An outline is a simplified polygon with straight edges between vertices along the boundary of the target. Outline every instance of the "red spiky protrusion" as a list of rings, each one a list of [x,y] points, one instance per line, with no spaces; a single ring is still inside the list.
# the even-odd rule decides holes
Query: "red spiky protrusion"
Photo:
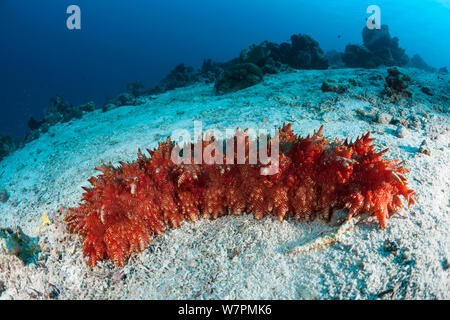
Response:
[[[83,238],[83,252],[91,267],[99,260],[110,259],[122,267],[133,252],[142,251],[154,236],[161,234],[170,226],[176,228],[185,220],[195,221],[201,218],[215,219],[224,214],[240,215],[244,212],[252,212],[257,220],[268,214],[274,215],[281,221],[290,215],[298,219],[312,220],[317,214],[323,219],[328,220],[334,209],[348,208],[348,218],[366,212],[376,217],[381,227],[385,229],[387,219],[402,206],[401,196],[409,205],[415,202],[414,192],[408,188],[404,174],[408,172],[403,163],[382,158],[388,150],[377,152],[369,133],[353,142],[328,139],[322,136],[323,126],[311,136],[304,139],[294,134],[289,123],[279,129],[280,147],[278,173],[271,175],[261,175],[261,169],[268,170],[269,166],[261,164],[249,165],[249,155],[250,141],[244,132],[238,130],[234,138],[224,141],[224,145],[235,145],[238,139],[245,141],[245,164],[236,164],[238,156],[235,148],[233,165],[226,161],[224,152],[222,164],[205,163],[201,164],[189,164],[175,165],[170,158],[175,145],[169,138],[146,156],[139,150],[137,160],[131,163],[122,163],[116,168],[110,164],[99,167],[100,175],[89,179],[92,188],[85,188],[80,207],[69,209],[65,219],[71,232],[77,233]],[[209,136],[204,140],[197,140],[195,145],[205,152],[214,139]]]

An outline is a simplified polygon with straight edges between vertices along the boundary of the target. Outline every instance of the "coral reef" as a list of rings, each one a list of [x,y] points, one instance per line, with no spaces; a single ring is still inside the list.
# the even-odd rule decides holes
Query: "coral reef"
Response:
[[[368,68],[366,69],[374,68],[380,65],[382,63],[376,59],[372,52],[362,45],[350,44],[346,46],[345,51],[342,56],[342,59],[347,67],[352,68]]]
[[[268,41],[264,41],[259,44],[253,44],[247,49],[242,50],[239,57],[230,60],[226,62],[217,62],[210,59],[204,60],[202,67],[197,72],[191,67],[180,64],[173,69],[170,73],[153,88],[147,91],[147,94],[152,94],[161,93],[173,89],[187,86],[199,81],[203,81],[209,83],[214,82],[219,84],[219,88],[218,92],[229,92],[242,89],[259,82],[258,80],[260,72],[254,72],[257,68],[261,70],[262,74],[274,74],[287,69],[289,67],[297,69],[328,69],[328,60],[320,47],[319,43],[307,35],[303,34],[291,35],[291,43],[286,42],[279,44]],[[228,82],[238,82],[236,77],[243,77],[241,84],[232,85],[230,89],[224,88],[220,88]]]
[[[127,84],[126,89],[129,92],[122,93],[118,95],[114,98],[110,97],[107,97],[102,107],[102,112],[106,112],[122,106],[133,106],[145,104],[147,101],[146,96],[147,94],[144,83],[140,81],[134,81],[136,82],[131,82]]]
[[[39,129],[44,122],[43,120],[39,121],[35,119],[31,116],[29,119],[28,124],[28,128],[31,130],[35,130]]]
[[[145,86],[143,82],[141,81],[135,81],[127,84],[127,91],[131,93],[133,96],[137,97],[142,95],[146,92],[144,92]]]
[[[118,167],[103,165],[97,169],[103,173],[89,179],[92,187],[85,189],[80,206],[67,210],[65,220],[70,231],[82,236],[84,256],[89,257],[88,264],[94,267],[99,260],[110,259],[121,267],[132,253],[144,250],[153,237],[163,233],[169,227],[178,227],[185,220],[195,221],[201,218],[214,219],[226,214],[239,215],[245,212],[253,213],[257,220],[270,213],[281,220],[289,216],[299,219],[311,220],[317,216],[328,221],[335,209],[347,209],[347,219],[364,213],[376,217],[381,228],[385,228],[388,218],[402,206],[402,196],[409,205],[415,203],[414,192],[408,188],[404,174],[408,171],[402,162],[384,159],[385,150],[377,152],[369,133],[351,142],[325,138],[322,134],[323,126],[310,137],[302,138],[294,134],[290,124],[279,129],[280,152],[278,160],[265,164],[249,165],[249,150],[253,142],[245,132],[237,130],[235,136],[223,142],[232,160],[224,156],[209,164],[187,164],[188,160],[194,163],[194,154],[183,151],[197,149],[212,157],[216,157],[214,137],[199,138],[195,143],[187,143],[183,149],[168,139],[146,156],[139,151],[137,160],[130,163],[121,163]],[[245,160],[238,164],[237,146],[239,141],[244,142]],[[178,166],[171,160],[173,152],[186,161]],[[266,142],[268,150],[272,150],[273,137]],[[260,175],[271,171],[272,175]]]
[[[263,73],[261,69],[256,65],[251,63],[241,63],[233,66],[224,72],[221,77],[218,78],[215,83],[215,88],[218,94],[222,94],[240,90],[255,85],[263,80]]]
[[[217,62],[210,59],[205,59],[202,64],[202,66],[199,73],[199,79],[207,83],[210,83],[215,82],[216,79],[220,76],[223,71],[224,67],[224,63]]]
[[[81,119],[84,113],[95,111],[96,107],[95,103],[91,101],[83,105],[75,106],[69,105],[63,97],[57,95],[49,100],[48,106],[43,119],[41,120],[37,120],[32,117],[31,116],[28,122],[28,127],[31,131],[27,133],[26,140],[27,142],[38,138],[41,133],[48,132],[49,128],[57,123],[61,122],[66,123],[74,119]]]
[[[13,139],[10,135],[0,133],[0,161],[9,154],[15,150],[19,147],[19,143]]]
[[[363,42],[364,46],[352,44],[347,45],[342,58],[347,67],[356,68],[374,68],[381,65],[388,66],[405,66],[409,61],[409,57],[405,54],[405,50],[399,47],[399,39],[396,37],[391,37],[388,26],[383,24],[380,29],[369,29],[365,26],[362,32]]]
[[[134,94],[130,93],[120,93],[116,98],[108,100],[104,106],[104,107],[109,104],[113,106],[110,109],[116,108],[122,106],[130,106],[139,105],[145,102],[143,98],[140,96],[135,96]],[[104,109],[103,107],[103,111],[105,111]]]
[[[406,65],[409,61],[409,57],[405,54],[405,50],[399,47],[399,39],[396,37],[391,37],[388,25],[381,25],[381,29],[369,29],[366,27],[364,28],[362,33],[364,46],[370,50],[377,58],[381,60],[381,64],[387,66],[402,66]]]
[[[160,93],[177,88],[183,87],[192,84],[198,80],[193,67],[186,66],[182,63],[177,66],[153,88],[148,91],[149,94],[153,94]]]
[[[273,42],[265,41],[258,45],[251,45],[249,50],[242,50],[240,57],[241,61],[245,62],[249,62],[257,65],[263,69],[264,73],[276,73],[280,71],[284,65],[297,69],[328,69],[328,60],[318,42],[305,34],[296,34],[291,36],[291,43],[284,42],[279,45]]]
[[[245,49],[241,51],[240,58],[242,62],[252,63],[256,65],[262,69],[264,73],[273,74],[280,72],[282,65],[282,57],[280,56],[280,52],[279,45],[269,41],[265,41],[258,45],[254,44],[249,47],[249,49]]]
[[[44,122],[50,126],[55,124],[58,122],[68,122],[74,118],[82,118],[82,111],[78,108],[68,104],[62,96],[56,96],[51,98],[48,105],[47,111],[44,117]]]
[[[97,109],[97,108],[96,104],[92,101],[89,102],[83,105],[78,106],[79,109],[83,112],[92,112]]]
[[[280,45],[280,50],[282,54],[282,62],[283,62],[296,69],[328,69],[328,61],[317,41],[313,39],[309,36],[304,34],[291,35],[292,45],[289,47],[286,42]]]

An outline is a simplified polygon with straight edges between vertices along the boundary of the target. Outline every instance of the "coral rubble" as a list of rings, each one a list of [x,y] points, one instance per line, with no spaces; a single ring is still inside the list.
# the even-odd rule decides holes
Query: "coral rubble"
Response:
[[[218,93],[227,93],[240,90],[255,85],[263,80],[263,73],[261,69],[256,65],[251,63],[243,63],[235,65],[224,72],[222,76],[217,79],[215,83],[215,88]]]
[[[32,238],[28,236],[24,233],[20,227],[16,226],[12,228],[0,228],[0,254],[5,254],[17,256],[21,260],[26,264],[34,262],[38,255],[40,251],[38,243],[38,238]]]
[[[387,96],[395,100],[398,100],[402,98],[412,98],[412,93],[408,90],[408,86],[407,82],[411,80],[409,76],[403,74],[396,68],[388,69],[388,74],[385,80],[385,92]]]
[[[13,139],[10,135],[0,133],[0,161],[9,154],[18,148],[18,143],[15,141]]]
[[[1,190],[0,191],[0,203],[5,203],[7,202],[9,198],[9,194],[8,193],[5,189]]]
[[[253,141],[243,131],[237,131],[235,137],[222,141],[232,160],[222,155],[215,162],[199,164],[175,164],[172,160],[172,151],[194,163],[194,155],[183,150],[199,150],[214,157],[218,156],[211,146],[216,142],[212,136],[185,145],[181,153],[179,147],[169,138],[146,156],[139,151],[137,160],[130,163],[121,163],[118,167],[103,165],[97,169],[103,173],[89,179],[92,187],[86,188],[79,207],[68,209],[65,219],[71,232],[77,233],[83,238],[83,255],[89,257],[88,264],[93,267],[99,260],[110,259],[122,267],[132,252],[144,250],[153,237],[163,233],[169,227],[177,227],[185,220],[195,221],[201,218],[213,219],[226,214],[240,215],[244,212],[253,213],[257,220],[268,214],[276,216],[280,221],[289,216],[299,219],[310,220],[317,216],[328,221],[335,209],[347,209],[347,218],[366,213],[376,217],[381,227],[385,229],[388,218],[402,206],[402,196],[409,205],[415,202],[414,191],[408,188],[404,174],[408,171],[401,162],[383,159],[387,150],[377,152],[368,133],[352,142],[322,137],[322,128],[311,137],[302,138],[294,134],[289,123],[279,130],[279,159],[266,164],[249,165],[249,151]],[[244,140],[245,160],[239,164],[235,145]],[[271,151],[272,138],[266,143]],[[272,175],[262,175],[275,168]]]
[[[330,84],[327,82],[323,82],[321,88],[322,92],[334,92],[340,94],[344,93],[347,89],[348,88],[342,85],[334,86]]]

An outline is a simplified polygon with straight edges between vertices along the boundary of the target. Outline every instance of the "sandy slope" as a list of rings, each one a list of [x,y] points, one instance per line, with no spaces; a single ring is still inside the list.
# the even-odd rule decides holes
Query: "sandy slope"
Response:
[[[0,227],[20,225],[27,234],[36,236],[43,212],[53,214],[53,223],[40,236],[42,251],[38,263],[25,266],[16,257],[2,254],[0,258],[0,298],[47,298],[54,295],[60,298],[197,298],[316,299],[339,298],[449,298],[450,282],[448,264],[450,257],[449,198],[450,176],[448,167],[450,158],[449,76],[409,69],[400,69],[412,77],[413,102],[387,103],[380,95],[383,85],[384,70],[345,70],[296,71],[266,77],[263,83],[233,94],[215,97],[212,85],[199,85],[167,92],[141,106],[123,107],[104,113],[96,111],[68,124],[53,126],[50,131],[0,162],[0,189],[6,189],[12,194],[8,202],[0,205]],[[56,213],[60,206],[75,206],[94,167],[101,163],[134,160],[138,148],[152,148],[175,129],[192,129],[194,120],[202,120],[204,128],[273,128],[292,121],[294,131],[307,135],[325,123],[325,135],[354,138],[370,129],[381,147],[391,147],[388,157],[406,160],[410,186],[418,192],[419,200],[415,206],[401,211],[388,225],[387,230],[381,231],[373,223],[363,223],[343,236],[339,243],[295,257],[288,254],[290,249],[332,227],[320,221],[309,223],[288,220],[281,223],[270,217],[256,222],[250,215],[184,224],[181,228],[167,232],[142,253],[133,256],[125,268],[119,269],[108,263],[101,263],[93,270],[89,269],[82,258],[79,237],[67,234]],[[372,120],[378,112],[386,112],[409,127],[405,138],[395,136],[396,125],[378,123]],[[320,87],[323,80],[332,80],[350,87],[346,94],[322,93]],[[420,91],[421,84],[433,89],[434,96],[430,97]],[[424,139],[431,155],[418,152]]]

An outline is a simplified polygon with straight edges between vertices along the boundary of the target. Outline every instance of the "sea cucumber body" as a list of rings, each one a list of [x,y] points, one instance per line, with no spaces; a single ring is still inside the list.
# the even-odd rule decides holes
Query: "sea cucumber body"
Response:
[[[106,164],[97,169],[103,173],[98,176],[90,178],[91,188],[86,188],[79,206],[68,210],[65,219],[71,232],[79,233],[83,240],[83,250],[90,266],[94,266],[98,260],[110,259],[122,267],[131,253],[144,250],[153,237],[164,232],[169,227],[177,227],[185,220],[195,221],[201,218],[214,219],[226,214],[238,215],[244,212],[252,212],[257,220],[268,214],[276,215],[281,222],[287,216],[310,220],[318,215],[327,221],[335,209],[348,209],[348,218],[366,212],[376,217],[381,227],[385,229],[387,218],[402,206],[401,196],[410,204],[414,203],[414,191],[409,189],[403,174],[409,171],[400,163],[382,158],[386,151],[377,152],[368,133],[352,143],[336,140],[331,140],[322,136],[322,128],[311,137],[301,138],[293,133],[290,124],[279,129],[280,145],[278,173],[273,175],[261,175],[261,169],[269,167],[260,163],[255,165],[245,164],[227,164],[224,157],[223,164],[175,164],[170,157],[176,145],[169,138],[146,156],[139,151],[137,160],[130,163],[121,163],[117,168]],[[213,139],[196,141],[204,151]],[[247,136],[246,145],[247,156],[250,141]],[[238,137],[246,132],[237,132]]]

